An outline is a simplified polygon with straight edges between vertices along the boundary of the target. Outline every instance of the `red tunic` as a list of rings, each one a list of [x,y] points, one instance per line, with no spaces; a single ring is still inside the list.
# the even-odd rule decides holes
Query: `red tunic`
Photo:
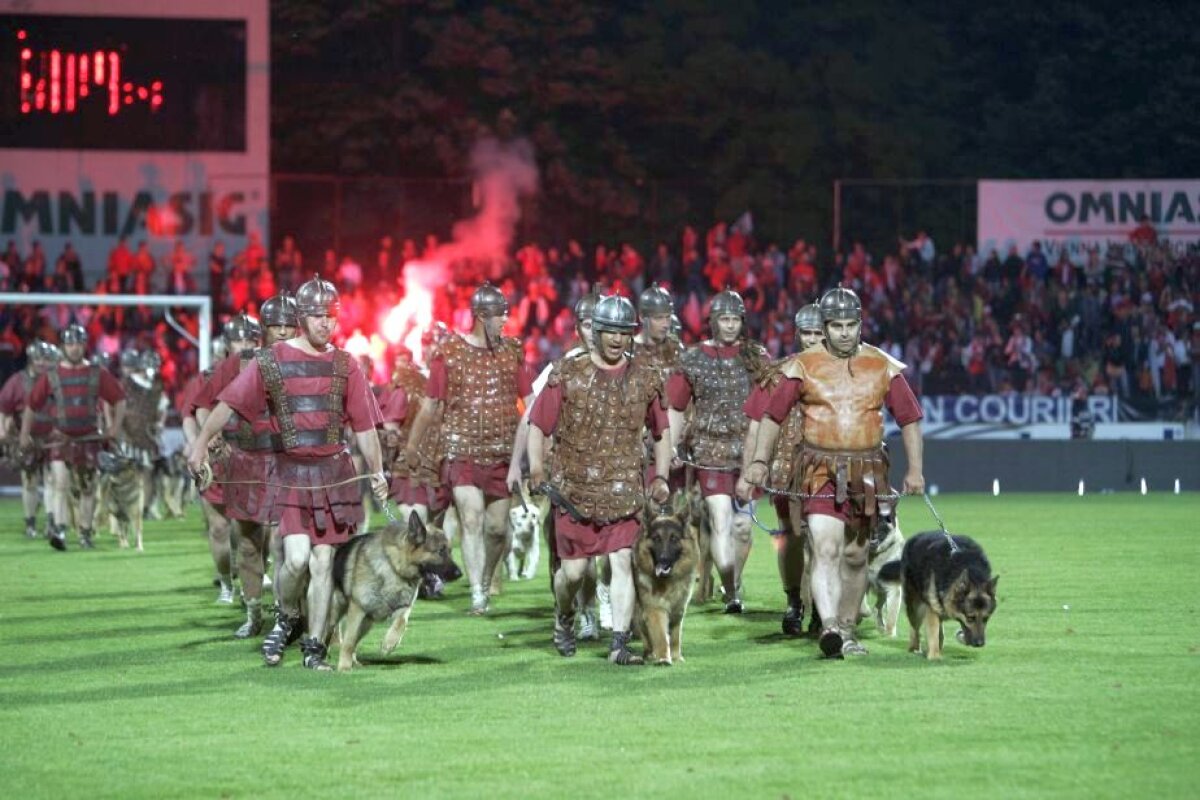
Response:
[[[226,515],[232,519],[265,524],[270,524],[272,506],[268,494],[269,485],[275,482],[275,460],[272,445],[269,439],[269,414],[265,412],[257,419],[249,422],[235,413],[222,432],[230,446],[230,455],[222,479],[224,484],[212,484],[224,501]],[[235,353],[219,363],[194,400],[195,407],[212,410],[218,403],[217,396],[239,375],[247,361]]]
[[[555,507],[555,543],[557,556],[562,559],[576,559],[607,554],[632,547],[640,532],[640,516],[603,524],[596,524],[586,520],[576,521],[563,511]],[[563,403],[562,385],[546,386],[538,396],[531,410],[529,423],[538,427],[546,436],[552,436],[557,427]],[[657,396],[647,407],[646,424],[654,438],[658,440],[669,427],[669,420],[660,400]],[[604,375],[618,378],[621,371],[614,371]]]
[[[360,489],[347,443],[303,443],[278,451],[282,444],[277,437],[276,485],[269,487],[267,502],[272,506],[271,520],[279,523],[281,536],[306,534],[314,544],[340,544],[350,539],[363,519]],[[329,429],[331,412],[344,427],[348,425],[354,433],[373,432],[383,419],[370,386],[357,363],[349,360],[340,410],[314,409],[317,398],[332,396],[334,378],[329,369],[340,357],[335,347],[315,356],[282,341],[267,349],[284,373],[282,390],[295,410],[291,418],[300,436]],[[264,429],[279,438],[283,432],[280,416],[268,398],[268,390],[257,360],[251,361],[217,397],[246,419],[256,420],[266,411],[271,415]]]
[[[19,427],[21,423],[20,418],[26,407],[26,400],[38,375],[23,370],[10,376],[0,391],[0,412],[15,418],[15,424]],[[39,439],[49,434],[54,426],[54,418],[44,410],[33,413],[31,432],[35,439]]]

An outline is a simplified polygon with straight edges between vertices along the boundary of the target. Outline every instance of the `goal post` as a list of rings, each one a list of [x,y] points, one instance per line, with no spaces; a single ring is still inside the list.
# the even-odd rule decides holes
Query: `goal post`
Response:
[[[87,294],[63,294],[42,292],[28,293],[7,293],[0,293],[0,305],[34,305],[39,307],[52,305],[83,306],[146,306],[166,309],[167,322],[198,348],[198,361],[201,371],[211,367],[211,353],[213,312],[211,296],[203,295],[179,295]],[[190,308],[199,310],[198,339],[194,338],[175,323],[169,312],[169,308]]]

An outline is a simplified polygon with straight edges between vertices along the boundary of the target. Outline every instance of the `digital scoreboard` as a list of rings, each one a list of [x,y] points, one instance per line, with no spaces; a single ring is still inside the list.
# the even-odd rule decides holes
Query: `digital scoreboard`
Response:
[[[245,20],[0,14],[0,146],[43,149],[242,152],[246,149],[246,25]]]

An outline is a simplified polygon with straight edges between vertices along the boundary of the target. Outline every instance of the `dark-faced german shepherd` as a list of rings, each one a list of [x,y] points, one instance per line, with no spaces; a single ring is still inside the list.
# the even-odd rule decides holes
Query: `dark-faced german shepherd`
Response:
[[[685,524],[681,507],[668,514],[653,516],[644,524],[642,533],[634,547],[633,563],[638,610],[636,617],[646,651],[645,656],[648,662],[664,665],[683,660],[681,653],[682,622],[695,585],[700,553],[695,531]]]
[[[334,625],[339,625],[341,647],[338,664],[339,672],[352,669],[358,644],[375,622],[390,618],[392,623],[383,640],[382,653],[390,653],[400,644],[423,577],[427,572],[447,576],[457,569],[452,560],[447,537],[438,529],[428,530],[417,514],[412,511],[406,527],[398,522],[389,523],[383,530],[356,537],[339,548],[334,558],[333,571],[334,591],[330,617]]]
[[[943,645],[942,621],[953,619],[961,624],[962,642],[973,647],[984,647],[986,625],[996,606],[996,587],[999,576],[992,576],[990,565],[981,547],[969,537],[924,531],[905,542],[900,561],[889,562],[880,569],[879,577],[884,582],[902,582],[905,606],[910,627],[909,652],[920,652],[920,631],[924,628],[927,659],[940,659]]]
[[[138,551],[143,551],[143,540],[145,496],[143,471],[136,457],[125,449],[113,451],[101,451],[98,456],[99,484],[99,495],[100,501],[97,505],[97,517],[107,513],[109,527],[118,539],[119,548],[129,548],[131,535]]]

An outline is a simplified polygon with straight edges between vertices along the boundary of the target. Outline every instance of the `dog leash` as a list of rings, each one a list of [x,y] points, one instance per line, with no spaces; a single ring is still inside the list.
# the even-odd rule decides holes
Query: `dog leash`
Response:
[[[211,465],[206,461],[200,472],[194,473],[193,477],[201,491],[214,484],[225,486],[230,485],[260,485],[265,487],[296,490],[310,490],[335,488],[373,477],[379,473],[364,473],[333,483],[308,486],[295,486],[266,481],[250,480],[217,480],[212,477]],[[385,498],[380,505],[385,515],[390,522],[397,522],[397,518],[391,507],[389,499]],[[207,481],[203,480],[207,476]]]
[[[948,531],[946,526],[942,518],[935,508],[928,492],[923,492],[923,497],[925,504],[938,524],[950,547],[951,554],[957,553],[959,549],[952,536]]]

